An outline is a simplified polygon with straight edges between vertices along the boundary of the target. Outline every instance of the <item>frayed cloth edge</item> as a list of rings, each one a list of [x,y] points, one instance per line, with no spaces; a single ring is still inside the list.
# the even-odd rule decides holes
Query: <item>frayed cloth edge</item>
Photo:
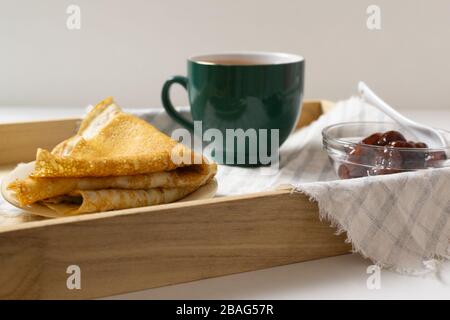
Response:
[[[440,276],[441,266],[444,262],[450,261],[450,256],[442,256],[436,255],[430,258],[422,260],[423,268],[419,269],[399,267],[381,262],[382,261],[376,261],[372,258],[361,248],[355,243],[354,243],[346,229],[333,217],[332,213],[325,209],[316,196],[303,189],[301,186],[289,185],[290,191],[291,194],[300,193],[308,197],[309,201],[317,203],[319,208],[319,220],[323,222],[325,220],[329,222],[331,227],[336,229],[335,235],[340,235],[346,232],[346,237],[345,242],[350,244],[352,248],[350,252],[359,254],[364,258],[369,260],[374,264],[384,269],[393,271],[401,274],[420,277],[423,276],[436,276],[439,280]],[[446,251],[450,253],[450,244]]]

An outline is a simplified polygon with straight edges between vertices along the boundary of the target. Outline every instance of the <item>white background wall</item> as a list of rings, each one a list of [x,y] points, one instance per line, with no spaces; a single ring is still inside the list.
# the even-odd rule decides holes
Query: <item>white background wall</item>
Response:
[[[160,89],[165,78],[172,74],[185,74],[185,57],[198,53],[241,50],[264,50],[290,52],[305,56],[307,65],[305,94],[307,98],[343,99],[354,93],[357,80],[364,79],[391,103],[404,108],[450,108],[450,0],[423,1],[419,0],[279,0],[275,1],[257,0],[127,0],[0,0],[0,105],[30,105],[85,106],[112,94],[121,105],[128,107],[160,107]],[[372,32],[366,28],[366,8],[371,4],[380,5],[382,12],[382,30]],[[78,4],[82,11],[81,31],[69,31],[66,27],[66,9],[69,4]],[[187,104],[186,94],[179,88],[173,91],[176,104]]]

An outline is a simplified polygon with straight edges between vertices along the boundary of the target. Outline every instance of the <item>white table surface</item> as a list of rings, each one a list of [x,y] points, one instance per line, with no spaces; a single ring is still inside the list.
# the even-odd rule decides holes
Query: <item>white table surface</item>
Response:
[[[381,288],[377,290],[367,288],[366,281],[370,275],[366,273],[367,267],[372,263],[355,254],[341,256],[278,267],[268,269],[209,279],[115,296],[109,298],[120,299],[450,299],[450,267],[448,263],[444,265],[439,278],[435,276],[419,277],[405,276],[383,269],[381,273]],[[80,117],[85,109],[74,107],[0,107],[0,123],[9,122],[76,117]],[[416,110],[401,110],[405,115],[422,122],[433,126],[450,130],[450,108],[446,110],[434,110],[430,109]]]

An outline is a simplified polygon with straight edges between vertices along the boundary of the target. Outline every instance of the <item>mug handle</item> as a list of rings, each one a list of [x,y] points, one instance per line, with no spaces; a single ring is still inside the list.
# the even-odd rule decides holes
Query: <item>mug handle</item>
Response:
[[[165,81],[163,86],[161,95],[163,106],[170,117],[177,122],[186,128],[192,131],[194,130],[194,126],[193,122],[189,120],[184,118],[174,107],[170,100],[170,88],[174,83],[179,84],[187,90],[188,79],[184,76],[174,76]]]

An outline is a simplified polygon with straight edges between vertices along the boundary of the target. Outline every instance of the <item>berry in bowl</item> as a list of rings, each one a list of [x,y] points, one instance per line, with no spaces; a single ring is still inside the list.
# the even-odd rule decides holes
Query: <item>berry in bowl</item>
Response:
[[[449,157],[450,153],[450,148],[430,148],[423,142],[409,140],[407,133],[402,134],[402,128],[395,123],[383,122],[349,122],[328,126],[322,131],[323,145],[328,154],[337,175],[342,179],[356,178],[366,176],[390,174],[431,168],[450,167]],[[447,142],[450,146],[450,132],[443,130],[438,130]]]

